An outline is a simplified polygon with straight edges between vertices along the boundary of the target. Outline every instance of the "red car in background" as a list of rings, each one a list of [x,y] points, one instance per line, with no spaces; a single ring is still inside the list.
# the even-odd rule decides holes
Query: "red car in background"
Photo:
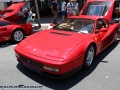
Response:
[[[25,35],[26,36],[33,34],[32,33],[32,26],[30,22],[23,23],[19,23],[17,22],[21,19],[20,16],[17,15],[20,10],[21,9],[22,9],[25,4],[25,2],[20,2],[22,3],[15,3],[8,7],[4,10],[3,9],[0,13],[0,18],[1,16],[0,21],[0,42],[9,41],[7,40],[12,40],[14,42],[19,42],[23,40]]]
[[[36,33],[25,39],[21,42],[14,48],[17,59],[22,65],[34,71],[47,76],[54,78],[59,78],[59,79],[67,77],[72,74],[78,71],[82,68],[88,68],[91,66],[95,56],[97,55],[114,42],[116,42],[118,33],[119,23],[110,23],[107,21],[111,21],[114,4],[114,0],[88,0],[82,10],[83,10],[79,16],[73,16],[69,17],[52,27],[54,28],[44,30],[40,32]]]

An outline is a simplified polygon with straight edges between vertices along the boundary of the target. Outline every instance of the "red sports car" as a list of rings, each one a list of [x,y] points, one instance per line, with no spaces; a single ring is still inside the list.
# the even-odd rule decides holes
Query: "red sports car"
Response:
[[[110,20],[110,18],[106,18],[106,16],[111,16],[112,19],[112,17],[109,12],[114,9],[108,7],[113,5],[114,3],[110,1],[114,1],[112,0],[105,0],[109,3],[102,3],[105,1],[100,0],[94,0],[94,3],[92,3],[92,6],[86,8],[90,8],[90,9],[86,11],[89,14],[93,11],[90,11],[91,8],[95,9],[97,9],[95,13],[93,13],[98,15],[86,15],[72,16],[71,16],[57,24],[50,29],[44,30],[40,32],[36,33],[25,39],[21,42],[15,47],[15,52],[17,59],[21,64],[30,69],[37,72],[42,74],[48,76],[55,78],[64,78],[76,72],[82,68],[89,68],[92,64],[94,57],[97,55],[115,41],[117,40],[117,37],[118,23],[108,23],[108,20]],[[103,12],[104,10],[106,14],[102,14]],[[88,2],[93,0],[88,0]],[[104,9],[106,9],[107,8],[106,12]],[[100,13],[98,14],[98,10]],[[98,3],[95,2],[100,2]]]
[[[25,4],[24,2],[20,3],[17,3],[13,4],[4,10],[0,13],[1,16],[0,21],[0,42],[9,41],[7,40],[12,40],[14,42],[19,42],[24,39],[24,36],[31,35],[32,33],[32,26],[30,22],[22,23],[18,23],[18,21],[20,18],[17,14],[20,10]]]

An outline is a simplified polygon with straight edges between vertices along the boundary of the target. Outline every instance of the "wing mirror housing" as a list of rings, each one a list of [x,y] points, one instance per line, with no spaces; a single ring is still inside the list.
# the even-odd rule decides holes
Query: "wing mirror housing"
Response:
[[[107,32],[108,29],[106,28],[102,28],[98,31],[101,32]]]
[[[100,28],[102,29],[98,29],[96,32],[96,33],[103,32],[107,32],[108,29],[106,28]]]
[[[50,23],[50,26],[54,26],[54,24],[52,23]]]
[[[56,25],[52,23],[51,22],[47,29],[50,29],[54,27]]]

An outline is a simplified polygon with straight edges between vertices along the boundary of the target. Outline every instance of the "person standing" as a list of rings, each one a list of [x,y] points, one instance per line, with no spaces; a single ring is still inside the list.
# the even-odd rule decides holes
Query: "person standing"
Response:
[[[64,20],[66,13],[66,3],[67,2],[63,1],[61,7],[62,19],[63,20]]]
[[[69,0],[69,3],[67,3],[67,17],[74,15],[73,14],[73,4],[71,0]]]
[[[72,0],[73,4],[73,15],[75,16],[79,14],[78,11],[78,4],[76,0]]]
[[[26,8],[25,7],[21,13],[20,11],[18,15],[22,17],[21,18],[18,22],[22,23],[27,21],[29,14],[28,13],[28,9]]]
[[[52,3],[51,8],[52,12],[54,15],[52,21],[53,24],[57,24],[58,11],[59,13],[60,11],[59,10],[59,6],[57,0],[54,0]]]
[[[27,21],[27,22],[31,22],[33,13],[32,12],[30,8],[26,8],[28,9],[28,16],[29,14]]]

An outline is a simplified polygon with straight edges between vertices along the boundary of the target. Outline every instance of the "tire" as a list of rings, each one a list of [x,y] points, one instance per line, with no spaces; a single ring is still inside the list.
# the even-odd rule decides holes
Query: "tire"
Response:
[[[114,43],[116,43],[118,39],[118,35],[119,37],[118,32],[119,31],[116,31],[114,39]]]
[[[83,64],[83,68],[86,69],[90,67],[93,61],[95,54],[95,49],[94,45],[90,45],[87,50],[85,54],[84,63]]]
[[[13,38],[11,38],[12,42],[14,42],[16,43],[22,41],[24,38],[24,34],[22,30],[18,29],[14,30],[11,37]]]

